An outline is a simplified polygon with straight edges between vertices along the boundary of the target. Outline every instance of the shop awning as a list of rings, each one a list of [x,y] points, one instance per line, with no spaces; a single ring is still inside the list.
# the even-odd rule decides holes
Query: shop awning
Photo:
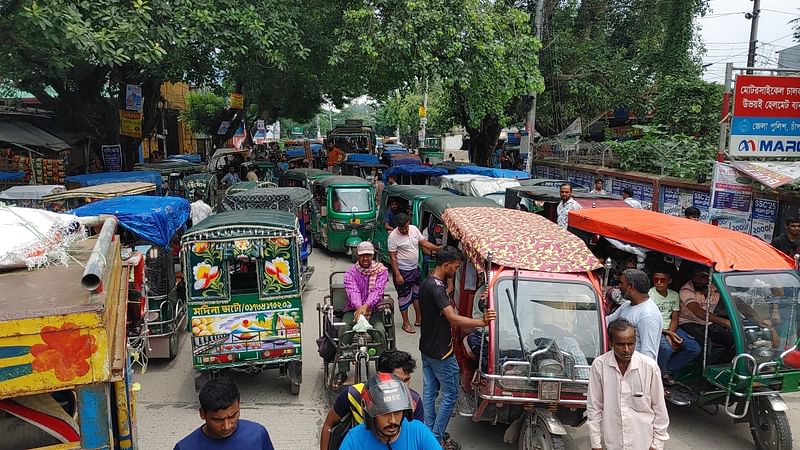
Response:
[[[773,188],[777,188],[784,185],[793,183],[800,178],[800,161],[734,161],[730,163],[738,170],[746,174],[750,177],[766,186]]]
[[[64,140],[32,124],[22,121],[11,120],[9,121],[0,121],[0,141],[30,147],[46,148],[58,151],[65,150],[71,148]]]

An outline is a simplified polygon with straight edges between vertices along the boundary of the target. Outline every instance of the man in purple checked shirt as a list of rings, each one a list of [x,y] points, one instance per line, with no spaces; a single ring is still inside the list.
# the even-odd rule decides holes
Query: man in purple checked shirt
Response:
[[[346,271],[344,278],[344,286],[348,299],[343,318],[344,325],[339,331],[339,336],[343,336],[349,331],[362,315],[366,317],[374,329],[385,336],[385,330],[382,314],[373,314],[382,300],[388,279],[388,270],[384,265],[374,259],[375,250],[372,242],[364,241],[359,244],[356,250],[357,254],[357,262]],[[349,368],[349,362],[343,362],[339,364],[334,387],[340,386],[346,379]]]

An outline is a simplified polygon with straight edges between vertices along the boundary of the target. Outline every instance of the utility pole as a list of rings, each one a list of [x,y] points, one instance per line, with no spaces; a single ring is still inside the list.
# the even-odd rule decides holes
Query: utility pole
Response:
[[[419,111],[420,123],[420,128],[418,148],[425,146],[426,131],[427,119],[428,93],[428,80],[426,79],[424,92],[423,99],[423,104]]]
[[[749,43],[747,62],[746,67],[751,68],[755,66],[755,61],[757,41],[758,27],[760,12],[760,0],[753,0],[754,4],[752,13],[748,13],[744,16],[751,20],[751,25]],[[747,70],[747,74],[752,74],[753,70]]]
[[[532,104],[527,116],[526,127],[528,134],[528,157],[526,163],[526,173],[532,173],[532,148],[535,132],[535,128],[537,97],[537,93],[532,93]],[[535,17],[535,34],[537,39],[541,42],[542,38],[543,18],[543,6],[544,0],[536,0]]]

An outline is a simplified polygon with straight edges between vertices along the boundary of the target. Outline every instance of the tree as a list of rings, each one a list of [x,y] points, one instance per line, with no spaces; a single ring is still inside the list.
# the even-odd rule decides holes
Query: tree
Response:
[[[401,136],[415,135],[420,128],[419,106],[423,104],[423,94],[419,88],[405,92],[398,92],[385,98],[379,105],[376,114],[376,132],[383,135],[394,135],[399,125]],[[444,133],[451,129],[455,123],[453,118],[447,115],[447,111],[443,107],[443,92],[441,83],[436,82],[429,85],[427,116],[428,122],[426,126],[429,133]]]
[[[719,110],[722,103],[723,88],[720,84],[706,82],[698,76],[687,75],[678,77],[666,76],[658,84],[658,91],[655,97],[655,104],[656,114],[654,119],[655,123],[664,126],[669,133],[692,136],[707,144],[717,142],[719,130]]]
[[[292,59],[305,57],[308,50],[301,44],[296,25],[306,2],[283,2],[276,0],[254,0],[245,4],[231,0],[142,0],[46,1],[13,0],[0,3],[0,36],[6,44],[6,56],[0,63],[0,73],[16,87],[33,94],[48,108],[55,110],[68,130],[88,132],[98,137],[98,145],[119,141],[117,110],[123,104],[125,83],[141,84],[144,100],[142,133],[147,138],[154,129],[159,88],[162,82],[183,80],[201,83],[217,79],[224,68],[235,67],[239,60],[258,53],[261,64],[284,68]],[[132,165],[139,139],[121,139],[126,150],[124,162],[128,168]]]
[[[528,14],[503,2],[487,0],[390,0],[377,2],[367,1],[359,7],[353,7],[345,11],[343,26],[337,30],[341,38],[332,58],[334,64],[347,64],[358,68],[357,74],[369,94],[381,99],[398,90],[406,92],[424,81],[441,83],[443,94],[442,110],[445,116],[462,125],[470,135],[476,161],[487,164],[502,127],[520,115],[519,96],[542,90],[542,80],[537,68],[539,42],[532,36]],[[389,56],[392,63],[386,64]]]

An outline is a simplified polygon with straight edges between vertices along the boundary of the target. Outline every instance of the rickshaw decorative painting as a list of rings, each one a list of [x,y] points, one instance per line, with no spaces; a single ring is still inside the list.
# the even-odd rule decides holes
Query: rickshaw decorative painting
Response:
[[[297,278],[297,268],[293,262],[297,258],[293,254],[293,248],[287,238],[270,238],[265,244],[262,250],[263,261],[263,272],[261,280],[261,296],[291,295],[299,292],[298,287],[294,282]]]
[[[229,284],[225,275],[225,263],[223,259],[223,252],[218,243],[210,242],[196,242],[191,246],[191,250],[188,254],[188,261],[192,276],[190,288],[190,297],[195,300],[214,301],[227,301],[229,294]]]

